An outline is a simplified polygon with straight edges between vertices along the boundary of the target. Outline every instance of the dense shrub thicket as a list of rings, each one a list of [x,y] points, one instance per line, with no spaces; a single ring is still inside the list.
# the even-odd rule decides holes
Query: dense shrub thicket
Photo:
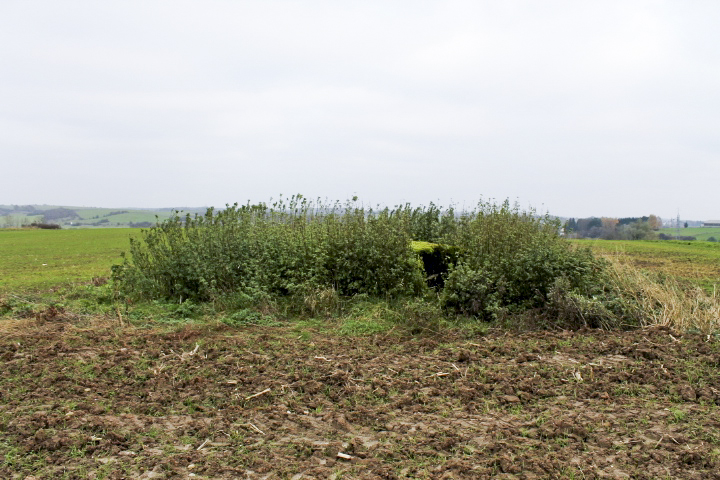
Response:
[[[406,228],[399,228],[398,219],[390,210],[368,211],[353,202],[326,205],[320,202],[310,202],[300,196],[294,196],[286,202],[281,200],[269,206],[262,204],[229,207],[219,213],[210,208],[204,216],[187,217],[174,216],[143,232],[143,239],[131,241],[130,251],[132,260],[115,269],[114,277],[125,294],[181,301],[188,299],[202,301],[230,293],[242,293],[252,297],[275,295],[284,296],[315,289],[333,289],[341,295],[366,294],[376,296],[412,295],[418,293],[424,284],[419,260],[411,248],[411,238]]]
[[[551,292],[561,283],[567,291],[582,295],[589,295],[597,286],[603,266],[588,250],[574,248],[565,240],[559,236],[560,223],[548,216],[540,217],[511,205],[507,201],[500,205],[482,201],[475,210],[460,217],[453,234],[446,241],[458,248],[461,253],[457,263],[450,269],[441,297],[443,307],[486,318],[494,318],[500,313],[511,313],[542,309],[548,306]]]
[[[209,209],[205,215],[176,215],[143,232],[139,240],[131,240],[130,255],[113,272],[114,285],[122,297],[139,299],[159,299],[180,303],[189,300],[193,302],[239,300],[243,308],[283,299],[305,306],[314,315],[321,304],[334,309],[341,298],[406,298],[407,316],[425,321],[439,312],[489,319],[528,318],[571,326],[611,327],[640,325],[662,308],[638,278],[630,289],[606,261],[593,256],[589,250],[576,248],[559,235],[561,225],[555,219],[519,209],[517,205],[480,202],[473,210],[460,212],[431,205],[427,207],[365,208],[354,199],[345,203],[312,202],[299,195],[270,204],[232,205],[221,211]]]

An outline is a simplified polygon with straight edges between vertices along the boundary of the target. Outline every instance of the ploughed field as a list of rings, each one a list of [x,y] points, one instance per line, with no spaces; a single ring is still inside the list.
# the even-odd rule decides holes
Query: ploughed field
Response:
[[[140,329],[95,317],[81,317],[50,309],[18,328],[6,329],[0,337],[0,478],[489,478],[720,478],[720,348],[719,337],[680,333],[661,328],[622,332],[587,331],[514,333],[497,331],[472,336],[455,332],[411,335],[396,331],[374,336],[352,337],[297,324],[274,327],[185,326],[171,331]]]

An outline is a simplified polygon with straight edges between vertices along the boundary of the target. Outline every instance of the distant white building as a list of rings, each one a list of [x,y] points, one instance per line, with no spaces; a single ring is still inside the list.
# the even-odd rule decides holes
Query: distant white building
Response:
[[[703,223],[703,227],[720,227],[720,220],[710,220]]]

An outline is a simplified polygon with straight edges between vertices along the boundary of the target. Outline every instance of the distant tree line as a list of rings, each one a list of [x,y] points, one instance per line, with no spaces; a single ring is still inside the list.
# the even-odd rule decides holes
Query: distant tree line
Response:
[[[657,232],[662,226],[662,219],[654,214],[649,216],[637,217],[614,218],[608,217],[593,217],[576,219],[572,218],[565,222],[564,227],[565,234],[570,237],[577,238],[594,238],[628,240],[641,240],[658,238]]]

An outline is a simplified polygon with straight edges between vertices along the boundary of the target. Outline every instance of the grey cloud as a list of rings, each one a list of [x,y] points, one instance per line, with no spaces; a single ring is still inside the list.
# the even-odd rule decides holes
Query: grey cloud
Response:
[[[720,176],[720,95],[716,86],[720,81],[720,4],[676,2],[360,2],[131,1],[122,3],[27,1],[0,4],[0,154],[4,174],[11,178],[33,174],[35,190],[11,183],[0,192],[0,203],[51,203],[113,206],[216,205],[292,193],[341,199],[356,193],[371,203],[450,201],[472,204],[480,197],[510,198],[562,215],[674,215],[677,209],[695,219],[718,217],[714,183]],[[114,181],[118,189],[99,186]]]

